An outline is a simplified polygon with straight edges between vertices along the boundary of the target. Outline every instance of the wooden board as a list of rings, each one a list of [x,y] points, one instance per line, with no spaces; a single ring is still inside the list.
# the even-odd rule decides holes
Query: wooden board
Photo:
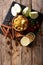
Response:
[[[28,47],[24,47],[20,45],[20,42],[17,47],[15,44],[16,43],[15,40],[11,40],[10,44],[8,45],[7,43],[8,39],[4,39],[6,38],[4,36],[0,34],[0,65],[43,65],[43,25],[42,23],[41,29],[41,33],[39,36],[38,33],[36,39],[32,45]],[[14,0],[15,1],[22,4],[27,6],[32,7],[32,8],[42,12],[43,14],[43,6],[42,8],[43,1],[41,0],[36,1],[38,0]],[[13,0],[4,0],[0,0],[0,12],[1,12],[0,16],[0,20],[1,22],[0,23],[2,23],[6,15]],[[11,46],[14,48],[12,50],[10,47]],[[36,3],[37,3],[37,4],[36,5]],[[2,8],[3,8],[3,9],[2,10]],[[41,37],[41,35],[42,35],[42,36]],[[11,44],[11,43],[12,43],[13,44]]]

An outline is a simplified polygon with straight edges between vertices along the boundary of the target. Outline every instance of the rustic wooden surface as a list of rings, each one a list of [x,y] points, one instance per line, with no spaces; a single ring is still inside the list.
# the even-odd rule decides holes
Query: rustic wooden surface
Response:
[[[21,46],[18,42],[18,47],[16,44],[15,40],[11,40],[7,38],[8,39],[4,38],[6,37],[0,34],[0,65],[43,65],[43,22],[41,26],[41,31],[40,35],[38,34],[37,33],[36,39],[32,44],[32,45],[28,47],[25,47]],[[24,5],[29,6],[29,7],[41,12],[42,14],[43,12],[43,5],[42,7],[43,3],[43,0],[0,0],[0,23],[2,23],[9,9],[12,2],[15,1]],[[10,41],[8,46],[8,44],[7,44],[8,40]],[[11,43],[12,43],[12,44],[11,45]],[[11,49],[11,47],[12,47],[12,48]]]

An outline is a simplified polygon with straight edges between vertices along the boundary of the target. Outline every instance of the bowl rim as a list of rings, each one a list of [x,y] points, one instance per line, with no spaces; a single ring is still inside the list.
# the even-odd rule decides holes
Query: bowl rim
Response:
[[[19,30],[14,27],[13,22],[14,24],[14,19],[18,17],[20,15],[16,15],[18,16],[13,17],[12,21],[12,25],[15,30],[19,32],[21,31],[21,32],[25,30]],[[26,18],[23,14],[22,16],[25,18]],[[27,24],[28,25],[28,21]],[[26,27],[28,28],[28,26]],[[28,20],[28,19],[27,18],[27,20]]]

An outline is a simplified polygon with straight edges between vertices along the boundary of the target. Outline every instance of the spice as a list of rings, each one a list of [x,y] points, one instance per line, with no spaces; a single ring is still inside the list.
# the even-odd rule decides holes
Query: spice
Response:
[[[13,40],[15,35],[13,34],[15,33],[12,25],[12,36]]]
[[[11,27],[3,24],[0,24],[1,27],[10,28],[11,30]]]
[[[10,41],[7,41],[8,46],[10,43]]]
[[[5,24],[0,24],[1,28],[2,31],[6,38],[7,36],[10,37],[12,39],[14,39],[14,30],[12,26],[4,25]],[[12,30],[11,32],[9,31]],[[12,35],[11,33],[12,31]]]

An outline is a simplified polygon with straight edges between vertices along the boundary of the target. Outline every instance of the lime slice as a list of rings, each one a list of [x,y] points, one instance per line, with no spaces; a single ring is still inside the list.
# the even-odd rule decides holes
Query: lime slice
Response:
[[[20,5],[19,4],[15,4],[14,7],[16,12],[19,13],[20,13],[22,9]]]
[[[29,43],[30,45],[30,41],[28,37],[24,36],[20,41],[22,46],[28,46]]]
[[[33,19],[36,19],[38,16],[38,12],[29,12],[29,16]]]
[[[11,14],[14,16],[18,15],[17,14],[21,13],[22,8],[21,7],[19,4],[15,4],[11,9]]]
[[[26,7],[25,9],[24,7],[22,14],[26,16],[27,18],[29,16],[29,12],[32,10],[28,7]]]
[[[16,17],[17,13],[15,10],[14,5],[11,9],[11,13],[14,17],[15,15]]]

